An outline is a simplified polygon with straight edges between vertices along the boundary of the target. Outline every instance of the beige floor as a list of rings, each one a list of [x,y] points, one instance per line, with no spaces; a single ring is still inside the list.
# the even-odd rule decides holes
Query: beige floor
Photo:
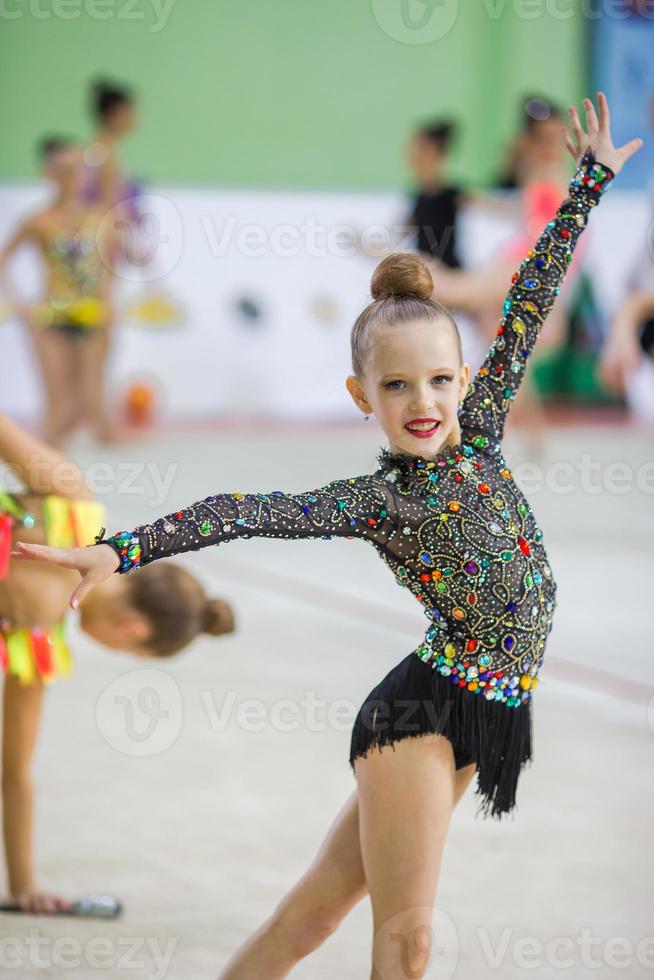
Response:
[[[125,916],[115,923],[0,917],[2,956],[1,977],[121,977],[193,980],[216,977],[231,952],[259,925],[310,861],[333,816],[356,785],[347,764],[350,721],[364,694],[418,642],[425,620],[411,596],[398,588],[372,550],[355,541],[250,541],[192,554],[183,560],[217,593],[230,597],[239,613],[239,632],[223,641],[200,641],[185,656],[153,665],[102,651],[72,629],[78,661],[73,679],[55,684],[49,695],[38,759],[38,850],[42,885],[69,893],[110,892],[125,900]],[[654,965],[654,925],[654,702],[653,612],[654,444],[651,433],[588,428],[551,433],[544,472],[588,454],[606,485],[598,494],[577,484],[569,494],[534,489],[530,494],[560,586],[560,604],[535,705],[535,759],[522,778],[515,820],[499,824],[475,818],[472,790],[455,813],[441,880],[438,912],[447,923],[445,951],[428,976],[436,978],[593,978],[650,977]],[[103,480],[113,528],[132,525],[219,490],[303,490],[372,468],[379,432],[355,429],[176,436],[99,453],[81,445],[75,454],[85,464],[108,458],[114,474],[90,471]],[[325,946],[291,973],[300,980],[367,980],[372,917],[364,900]],[[173,484],[163,500],[146,475],[128,484],[127,463],[172,466]],[[607,489],[609,463],[627,462],[642,483],[620,494]],[[312,696],[322,706],[315,718],[298,704]],[[507,443],[508,460],[516,468],[521,444]],[[155,959],[168,949],[172,957],[166,966]]]

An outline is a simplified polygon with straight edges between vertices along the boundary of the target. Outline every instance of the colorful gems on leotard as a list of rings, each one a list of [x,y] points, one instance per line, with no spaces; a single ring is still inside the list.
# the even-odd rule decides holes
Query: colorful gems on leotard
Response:
[[[455,482],[459,483],[463,482],[463,477],[461,474],[457,473],[454,477]]]
[[[454,513],[458,512],[461,508],[461,506],[460,502],[456,501],[450,501],[448,505],[450,511],[454,512]]]
[[[366,519],[366,524],[371,527],[376,527],[378,522],[375,518],[370,517]]]
[[[468,575],[475,575],[479,572],[479,567],[475,561],[470,560],[464,565],[464,569]]]
[[[524,583],[525,581],[525,587],[529,589],[532,587],[533,583],[533,579],[532,574],[528,572],[525,576]]]
[[[210,520],[205,520],[199,525],[198,530],[199,534],[203,536],[207,536],[211,533],[212,527]]]
[[[510,652],[513,648],[515,644],[516,640],[515,636],[511,635],[508,635],[503,638],[502,645],[506,652]]]
[[[477,600],[477,597],[475,593],[469,593],[467,597],[467,602],[472,605],[476,604]]]
[[[538,585],[542,584],[543,579],[541,573],[537,571],[533,572],[534,577],[534,581],[536,585]]]
[[[428,573],[422,573],[419,577],[421,582],[429,582],[432,580],[432,576]]]
[[[480,493],[484,495],[486,495],[491,492],[490,491],[490,487],[488,484],[484,483],[480,483],[477,488]]]
[[[511,561],[514,556],[514,552],[507,550],[500,552],[501,560],[506,562]]]
[[[529,544],[524,537],[518,535],[518,544],[523,554],[528,558],[531,554],[531,550]]]
[[[433,560],[431,555],[427,552],[422,552],[420,555],[420,559],[424,564],[429,565],[433,565]]]
[[[465,615],[466,615],[464,610],[459,608],[455,608],[453,611],[453,615],[457,620],[461,620],[465,619]]]
[[[408,526],[404,526],[402,530],[403,535],[408,536],[412,535],[412,528]]]
[[[510,600],[506,606],[507,610],[508,611],[512,613],[516,611],[517,609],[517,604],[514,600]]]
[[[524,288],[532,290],[539,288],[540,284],[539,280],[535,279],[525,279],[522,284]]]
[[[516,318],[513,322],[513,326],[515,331],[520,335],[524,335],[526,331],[525,325],[522,319]]]
[[[470,653],[474,653],[477,649],[478,645],[478,641],[475,639],[469,639],[466,644],[466,651]]]
[[[500,471],[501,476],[506,479],[509,479],[511,475],[510,471],[508,469],[504,469]]]

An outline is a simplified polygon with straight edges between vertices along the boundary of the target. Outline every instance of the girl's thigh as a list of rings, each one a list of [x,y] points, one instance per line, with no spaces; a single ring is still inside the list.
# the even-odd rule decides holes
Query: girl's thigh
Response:
[[[360,840],[363,865],[372,905],[374,922],[374,961],[381,977],[387,969],[392,976],[396,958],[405,952],[415,964],[428,955],[424,936],[430,936],[444,846],[454,804],[456,780],[455,760],[451,744],[444,736],[428,736],[405,739],[356,761],[355,766],[358,787]],[[474,767],[467,767],[470,775]]]

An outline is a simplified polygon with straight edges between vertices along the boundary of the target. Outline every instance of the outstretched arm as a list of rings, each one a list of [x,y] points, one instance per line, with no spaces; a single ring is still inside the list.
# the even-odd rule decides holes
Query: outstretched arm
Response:
[[[209,497],[130,532],[120,532],[106,540],[122,559],[118,571],[123,573],[162,557],[190,551],[240,538],[263,537],[286,539],[303,539],[340,537],[372,539],[380,537],[388,529],[391,504],[390,489],[379,480],[367,475],[354,478],[334,481],[324,487],[298,494],[288,494],[278,490],[267,493],[223,493]]]
[[[591,100],[584,100],[588,133],[581,128],[576,110],[570,111],[575,137],[575,143],[564,129],[566,143],[578,162],[578,168],[569,185],[569,196],[561,205],[554,219],[550,221],[512,278],[513,284],[506,297],[496,337],[483,364],[469,388],[460,417],[461,425],[476,431],[478,439],[496,442],[501,440],[506,417],[524,376],[527,359],[533,350],[543,323],[559,293],[576,244],[587,223],[589,212],[599,201],[607,186],[628,158],[640,148],[641,140],[633,140],[618,150],[612,145],[608,106],[603,93],[598,93],[599,121]]]
[[[55,494],[69,499],[80,500],[93,500],[92,494],[79,468],[56,450],[42,442],[0,412],[0,458],[24,484],[28,492],[35,494]]]
[[[296,494],[288,494],[278,490],[266,493],[221,493],[207,498],[132,531],[119,532],[89,548],[58,549],[39,545],[16,543],[12,558],[45,561],[76,569],[84,576],[70,600],[74,609],[92,587],[115,571],[125,573],[160,558],[223,543],[238,538],[267,537],[291,540],[334,537],[359,538],[385,544],[396,530],[394,497],[391,487],[378,476],[364,475],[335,481],[315,490]]]

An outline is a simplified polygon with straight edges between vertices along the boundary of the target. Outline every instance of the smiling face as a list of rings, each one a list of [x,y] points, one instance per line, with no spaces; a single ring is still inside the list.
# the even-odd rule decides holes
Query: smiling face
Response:
[[[466,393],[469,377],[469,365],[461,360],[456,332],[445,316],[434,319],[422,319],[374,329],[372,348],[366,362],[362,378],[351,374],[346,383],[354,402],[364,412],[374,414],[388,439],[390,452],[433,457],[446,445],[456,445],[461,439],[457,410]]]

